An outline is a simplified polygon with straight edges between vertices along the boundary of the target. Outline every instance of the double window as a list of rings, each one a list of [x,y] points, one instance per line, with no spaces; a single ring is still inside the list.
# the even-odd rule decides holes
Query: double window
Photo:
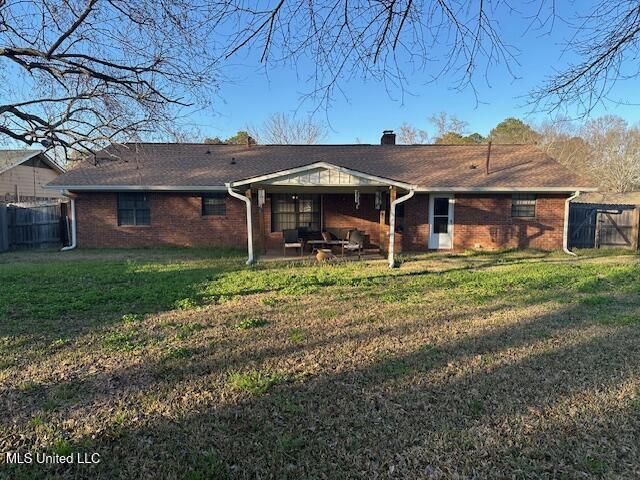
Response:
[[[527,218],[535,218],[536,198],[536,194],[514,194],[512,197],[512,207],[511,211],[512,217]]]
[[[320,196],[312,194],[273,194],[271,197],[271,231],[276,232],[288,229],[297,229],[301,232],[316,232],[320,231]]]
[[[118,193],[118,206],[117,215],[118,225],[123,226],[141,226],[150,225],[150,211],[148,194],[144,193]]]
[[[202,197],[202,216],[226,216],[226,193],[217,193],[215,194],[207,194]]]

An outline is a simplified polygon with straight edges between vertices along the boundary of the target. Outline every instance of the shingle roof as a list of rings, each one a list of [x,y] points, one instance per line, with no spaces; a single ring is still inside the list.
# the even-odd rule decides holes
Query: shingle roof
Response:
[[[365,173],[426,188],[537,188],[592,187],[591,183],[563,166],[534,146],[522,145],[494,145],[491,150],[490,175],[485,174],[487,146],[431,145],[406,146],[402,145],[252,145],[162,144],[145,143],[113,146],[96,155],[97,165],[89,163],[70,171],[53,181],[49,186],[113,186],[187,186],[194,187],[215,186],[319,162],[324,162]]]
[[[44,160],[52,166],[56,170],[61,172],[64,170],[61,168],[46,156],[43,151],[31,149],[8,149],[6,150],[0,150],[0,173],[4,172],[14,167],[19,165],[37,155],[43,155]]]
[[[640,192],[613,193],[607,192],[600,193],[596,192],[591,193],[580,194],[573,202],[578,203],[604,204],[611,205],[640,205]]]

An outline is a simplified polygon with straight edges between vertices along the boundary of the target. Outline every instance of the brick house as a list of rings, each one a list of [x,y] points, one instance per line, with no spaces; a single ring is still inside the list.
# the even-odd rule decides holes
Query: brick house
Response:
[[[166,245],[189,246],[248,246],[251,261],[253,247],[260,251],[281,250],[284,229],[298,229],[303,239],[319,238],[320,232],[356,229],[364,232],[367,246],[387,252],[393,264],[393,252],[460,249],[535,248],[549,250],[563,248],[567,199],[577,191],[597,190],[586,181],[531,145],[395,145],[395,134],[385,130],[380,145],[268,145],[132,144],[108,147],[85,165],[70,171],[50,183],[47,187],[64,190],[74,201],[77,246],[84,247],[118,247]]]

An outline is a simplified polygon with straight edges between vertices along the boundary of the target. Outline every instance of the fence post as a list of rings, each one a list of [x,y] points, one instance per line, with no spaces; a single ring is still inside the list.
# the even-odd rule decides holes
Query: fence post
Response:
[[[3,204],[0,204],[0,252],[4,252],[4,251],[8,250],[9,246],[8,241],[9,243],[8,234],[8,223],[7,206]]]
[[[640,207],[636,207],[633,212],[633,221],[631,233],[631,248],[636,251],[638,251],[640,246]]]

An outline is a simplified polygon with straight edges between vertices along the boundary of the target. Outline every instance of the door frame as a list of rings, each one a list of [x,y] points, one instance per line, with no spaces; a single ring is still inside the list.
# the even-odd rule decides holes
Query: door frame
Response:
[[[455,200],[455,195],[452,193],[429,193],[428,219],[429,231],[427,248],[435,250],[449,250],[454,248],[454,222]],[[436,247],[432,246],[432,236],[437,235],[433,233],[434,217],[434,198],[449,198],[448,221],[448,234],[451,239],[450,246],[440,246]]]

